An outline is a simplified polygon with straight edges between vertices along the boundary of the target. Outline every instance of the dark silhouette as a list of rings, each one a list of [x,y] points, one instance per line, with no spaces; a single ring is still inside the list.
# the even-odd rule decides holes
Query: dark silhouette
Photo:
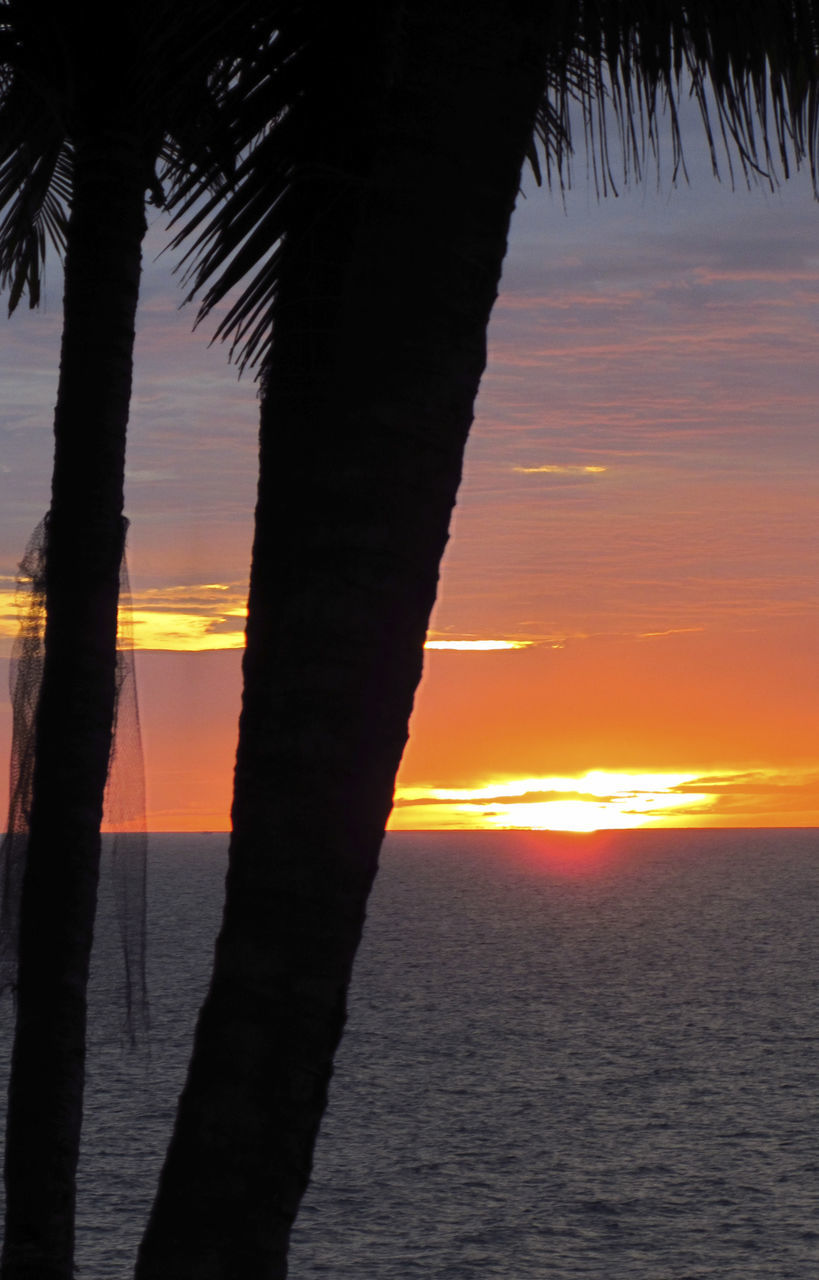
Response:
[[[667,94],[674,145],[679,74],[688,66],[701,96],[704,74],[711,73],[720,118],[732,131],[742,165],[758,165],[751,129],[760,118],[767,46],[782,52],[785,68],[773,86],[775,134],[799,154],[816,91],[812,76],[796,82],[796,39],[804,37],[793,13],[735,10],[723,25],[724,9],[668,6],[555,6],[494,0],[415,0],[411,4],[345,6],[335,15],[320,5],[288,6],[280,25],[294,92],[290,112],[268,134],[208,241],[205,277],[218,268],[221,233],[229,255],[253,227],[272,255],[227,323],[250,354],[264,349],[261,462],[226,905],[210,990],[199,1020],[190,1071],[137,1270],[138,1280],[285,1275],[288,1234],[305,1187],[345,1010],[346,993],[422,662],[422,648],[485,354],[485,335],[524,157],[533,152],[533,128],[547,140],[547,159],[560,163],[566,147],[566,95],[579,96],[602,187],[609,181],[604,96],[624,128],[629,161],[641,162]],[[237,277],[231,265],[206,302]]]
[[[543,81],[544,47],[540,16],[507,24],[492,3],[475,8],[465,31],[460,7],[414,6],[405,19],[387,5],[367,26],[348,29],[349,11],[322,20],[302,58],[312,95],[300,105],[298,169],[288,196],[290,235],[278,274],[273,343],[265,372],[260,477],[226,911],[210,993],[200,1020],[191,1070],[136,1276],[284,1276],[289,1231],[304,1189],[345,1009],[345,995],[402,752],[475,394],[485,361],[485,334],[505,248],[506,231]]]
[[[117,608],[124,537],[123,476],[146,193],[164,199],[155,168],[174,154],[206,174],[219,133],[206,127],[230,46],[225,19],[239,24],[244,7],[199,0],[168,7],[150,1],[106,13],[94,5],[65,6],[50,0],[10,0],[0,7],[0,201],[6,213],[0,231],[0,275],[13,309],[26,289],[35,306],[47,237],[65,254],[64,315],[59,385],[54,424],[55,452],[43,571],[46,621],[43,667],[36,712],[32,788],[19,920],[17,1015],[6,1137],[6,1218],[2,1277],[69,1277],[73,1275],[74,1183],[82,1113],[87,977],[95,911],[103,798],[108,771],[117,683]],[[235,28],[246,39],[246,20]]]

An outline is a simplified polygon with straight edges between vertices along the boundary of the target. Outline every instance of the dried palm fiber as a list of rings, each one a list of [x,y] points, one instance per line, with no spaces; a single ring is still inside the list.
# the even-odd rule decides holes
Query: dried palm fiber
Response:
[[[112,741],[104,803],[104,823],[112,833],[104,840],[104,867],[111,878],[123,963],[120,987],[125,1037],[135,1046],[148,1029],[148,1008],[146,980],[146,877],[147,843],[143,760],[134,668],[131,599],[124,550],[120,573],[115,706]],[[12,707],[12,739],[7,830],[0,847],[0,992],[15,991],[17,977],[20,902],[25,866],[34,771],[36,714],[43,671],[45,622],[45,564],[48,517],[35,528],[18,569],[17,604],[20,627],[10,663],[10,691]]]

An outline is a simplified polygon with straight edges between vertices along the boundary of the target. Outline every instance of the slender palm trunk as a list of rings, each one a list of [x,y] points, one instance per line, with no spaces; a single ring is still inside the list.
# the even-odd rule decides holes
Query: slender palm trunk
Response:
[[[85,1048],[86,988],[96,900],[102,805],[110,749],[115,688],[117,598],[123,538],[123,470],[144,217],[145,170],[141,139],[112,130],[77,140],[65,276],[64,324],[55,430],[53,486],[47,534],[45,664],[36,725],[36,758],[29,844],[21,907],[17,1021],[10,1086],[5,1170],[7,1202],[2,1280],[68,1280],[73,1275],[74,1191],[82,1112]]]
[[[544,66],[541,5],[418,1],[400,6],[399,44],[386,44],[376,67],[351,67],[336,49],[347,83],[365,96],[360,76],[378,77],[366,146],[355,151],[330,109],[317,111],[315,176],[289,242],[261,420],[261,464],[226,908],[212,983],[199,1023],[193,1060],[137,1273],[139,1280],[284,1277],[289,1231],[305,1186],[345,1012],[346,993],[422,664],[422,649],[485,353],[485,335]],[[355,14],[345,7],[345,22],[357,33]]]

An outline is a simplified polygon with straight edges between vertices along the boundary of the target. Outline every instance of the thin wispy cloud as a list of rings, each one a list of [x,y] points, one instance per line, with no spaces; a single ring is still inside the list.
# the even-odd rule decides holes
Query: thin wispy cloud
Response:
[[[433,638],[426,639],[424,648],[431,650],[446,650],[466,652],[477,652],[506,651],[530,648],[534,642],[530,640],[515,640],[486,638],[480,639],[458,638]]]
[[[511,468],[513,472],[528,475],[543,475],[575,478],[597,476],[606,472],[608,467],[601,465],[567,464],[539,464],[530,466],[516,465]]]

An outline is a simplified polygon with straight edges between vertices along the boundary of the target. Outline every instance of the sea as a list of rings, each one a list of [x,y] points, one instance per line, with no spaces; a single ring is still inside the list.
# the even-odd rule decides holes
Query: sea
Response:
[[[479,1280],[614,1280],[816,1280],[819,1259],[819,830],[640,831],[581,835],[511,832],[404,833],[387,836],[351,991],[349,1017],[315,1158],[313,1178],[294,1232],[290,1268],[292,1280]],[[103,880],[91,994],[91,1030],[84,1141],[79,1181],[78,1276],[83,1280],[126,1280],[148,1210],[188,1058],[192,1028],[208,975],[221,906],[227,836],[152,836],[149,885],[150,1039],[135,1052],[123,1043],[111,894]],[[2,1010],[3,1054],[8,1055],[10,1013]]]

